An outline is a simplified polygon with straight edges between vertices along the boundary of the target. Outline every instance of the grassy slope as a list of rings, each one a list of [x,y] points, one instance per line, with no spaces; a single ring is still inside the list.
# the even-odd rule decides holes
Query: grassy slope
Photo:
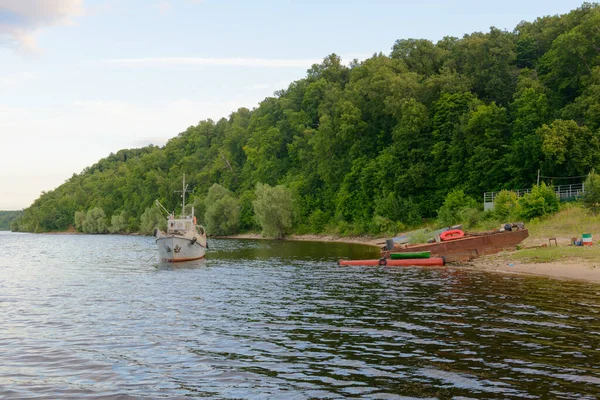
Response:
[[[594,216],[577,204],[568,204],[558,213],[547,218],[530,221],[526,226],[529,230],[530,236],[523,244],[526,248],[510,254],[510,258],[523,262],[548,262],[578,259],[591,261],[600,259],[600,215]],[[593,238],[593,247],[569,246],[573,237],[580,239],[583,233],[591,233]],[[559,246],[548,246],[550,238],[556,238]]]

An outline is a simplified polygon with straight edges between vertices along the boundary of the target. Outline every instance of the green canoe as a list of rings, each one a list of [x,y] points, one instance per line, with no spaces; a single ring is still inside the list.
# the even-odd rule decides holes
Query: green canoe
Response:
[[[391,259],[423,259],[430,258],[431,253],[428,251],[424,251],[422,252],[413,252],[391,253],[390,255]]]

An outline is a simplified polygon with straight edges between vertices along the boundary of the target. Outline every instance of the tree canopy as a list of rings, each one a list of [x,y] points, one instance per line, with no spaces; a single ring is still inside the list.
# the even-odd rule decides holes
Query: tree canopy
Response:
[[[286,188],[292,213],[292,230],[317,233],[327,226],[337,226],[340,231],[373,232],[388,226],[408,226],[423,218],[436,218],[448,193],[460,193],[460,199],[481,199],[484,191],[530,188],[535,183],[538,169],[551,176],[585,175],[600,165],[600,6],[587,3],[564,15],[550,16],[519,24],[512,32],[491,28],[488,33],[474,32],[461,38],[446,37],[436,43],[423,39],[398,39],[388,55],[378,53],[363,61],[354,61],[347,65],[333,53],[307,71],[307,75],[265,99],[253,110],[242,108],[217,121],[204,120],[173,137],[166,145],[121,150],[76,174],[60,186],[41,195],[13,224],[14,230],[33,231],[63,230],[75,223],[75,214],[92,218],[84,228],[95,232],[122,232],[147,231],[154,222],[147,213],[142,227],[141,216],[158,200],[169,209],[177,209],[179,199],[175,194],[184,172],[192,190],[189,201],[203,208],[198,218],[219,227],[219,212],[233,212],[240,221],[229,221],[228,231],[257,228],[253,202],[257,202],[256,184]],[[214,183],[226,190],[227,196],[211,205],[205,202]],[[443,215],[443,219],[454,220],[453,214]]]

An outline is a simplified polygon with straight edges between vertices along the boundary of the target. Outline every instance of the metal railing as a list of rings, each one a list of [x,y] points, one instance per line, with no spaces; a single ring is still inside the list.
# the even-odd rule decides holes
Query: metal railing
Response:
[[[578,184],[562,185],[554,186],[555,192],[559,199],[564,201],[566,200],[575,199],[582,196],[585,192],[585,188],[583,183]],[[500,192],[484,192],[484,210],[488,210],[493,209],[493,206],[495,198]],[[512,190],[510,191],[516,193],[518,197],[520,197],[527,193],[531,193],[531,189],[520,189],[518,190]]]

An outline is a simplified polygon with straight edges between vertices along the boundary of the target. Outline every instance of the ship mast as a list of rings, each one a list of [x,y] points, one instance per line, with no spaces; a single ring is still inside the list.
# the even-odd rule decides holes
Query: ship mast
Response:
[[[183,175],[183,179],[182,202],[182,211],[181,215],[184,216],[185,214],[185,195],[187,187],[186,188],[185,179],[185,172]]]
[[[185,172],[183,175],[183,182],[182,189],[184,189],[180,192],[182,192],[182,209],[181,216],[183,217],[185,214],[185,194],[187,190],[187,186],[185,182]],[[180,191],[176,191],[174,192],[178,192]]]

